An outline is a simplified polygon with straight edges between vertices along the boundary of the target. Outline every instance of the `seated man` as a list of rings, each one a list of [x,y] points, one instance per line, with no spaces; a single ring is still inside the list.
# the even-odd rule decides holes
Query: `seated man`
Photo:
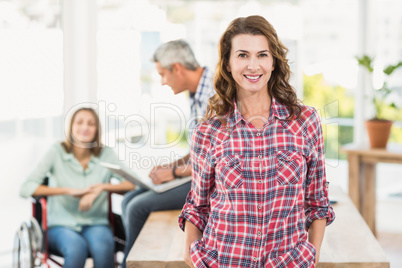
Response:
[[[206,67],[202,68],[198,63],[189,45],[184,40],[175,40],[161,45],[156,51],[153,56],[156,68],[162,79],[162,85],[170,86],[175,95],[188,90],[190,94],[191,121],[189,130],[190,134],[197,124],[197,120],[205,116],[209,98],[215,94],[213,87],[213,72]],[[180,209],[184,206],[185,199],[191,187],[191,182],[186,183],[169,191],[160,194],[142,189],[137,189],[126,194],[122,203],[123,222],[125,226],[126,236],[125,256],[123,263],[124,268],[128,254],[150,213],[154,211]],[[166,166],[158,166],[154,167],[149,175],[154,184],[158,184],[191,175],[191,165],[189,165],[189,153],[186,156]]]

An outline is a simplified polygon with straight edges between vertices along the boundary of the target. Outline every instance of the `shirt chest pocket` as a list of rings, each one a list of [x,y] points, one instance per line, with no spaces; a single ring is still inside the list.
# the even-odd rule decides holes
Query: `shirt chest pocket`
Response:
[[[279,185],[293,185],[298,184],[303,174],[303,167],[304,165],[303,156],[297,152],[293,151],[279,151],[276,155],[276,166],[277,174],[276,179]]]
[[[243,180],[242,163],[241,165],[242,160],[240,155],[230,155],[223,157],[217,166],[217,172],[219,180],[226,189],[232,189],[241,187],[243,184]]]

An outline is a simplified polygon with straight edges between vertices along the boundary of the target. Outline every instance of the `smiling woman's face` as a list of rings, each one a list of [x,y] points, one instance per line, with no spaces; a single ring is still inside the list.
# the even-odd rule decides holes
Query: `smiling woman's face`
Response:
[[[72,134],[75,141],[82,143],[89,143],[93,142],[96,135],[96,131],[98,131],[97,126],[96,119],[92,113],[88,111],[83,110],[83,111],[78,112],[75,117],[72,126]]]
[[[274,69],[273,62],[273,58],[269,50],[269,46],[267,38],[262,35],[240,34],[232,38],[232,46],[230,56],[228,69],[232,74],[232,76],[236,82],[238,91],[242,91],[250,93],[257,92],[268,89],[268,82]]]

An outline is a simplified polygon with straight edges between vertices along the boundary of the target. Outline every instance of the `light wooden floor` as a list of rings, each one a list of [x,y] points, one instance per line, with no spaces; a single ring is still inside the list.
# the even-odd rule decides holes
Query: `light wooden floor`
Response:
[[[377,234],[377,238],[379,242],[383,248],[390,262],[392,268],[402,268],[402,198],[390,198],[390,194],[386,197],[380,197],[377,203],[376,209]]]
[[[402,234],[395,233],[379,232],[377,236],[377,238],[379,242],[383,248],[389,260],[391,265],[389,266],[392,268],[398,268],[402,267]]]

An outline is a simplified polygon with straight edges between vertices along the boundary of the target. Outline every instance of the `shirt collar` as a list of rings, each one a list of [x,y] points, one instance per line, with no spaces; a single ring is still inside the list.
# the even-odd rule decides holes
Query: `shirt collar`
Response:
[[[62,156],[64,161],[71,161],[73,158],[74,157],[72,153],[68,153],[64,151],[64,148],[63,151],[63,156]]]
[[[96,164],[100,162],[100,161],[99,157],[95,156],[92,154],[89,162]]]
[[[64,161],[71,161],[76,158],[74,156],[72,153],[68,153],[64,151],[64,148],[63,150],[63,156],[62,156]],[[91,153],[91,157],[89,162],[95,164],[100,162],[100,161],[99,157],[95,156],[92,154]]]
[[[278,102],[276,100],[273,96],[272,98],[271,105],[271,115],[279,119],[280,120],[284,120],[288,118],[290,114],[288,110],[285,106]],[[237,106],[237,104],[235,100],[233,100],[234,107],[234,111],[233,114],[228,117],[227,126],[227,128],[232,128],[236,125],[242,120],[244,120],[244,119]]]
[[[282,104],[277,101],[276,100],[273,96],[272,98],[271,107],[271,114],[277,118],[281,120],[286,120],[289,116],[290,114],[288,110],[285,105]]]
[[[229,118],[227,125],[228,128],[232,128],[236,125],[243,119],[244,119],[237,106],[236,100],[234,98],[233,102],[234,106],[234,110],[233,114]]]

